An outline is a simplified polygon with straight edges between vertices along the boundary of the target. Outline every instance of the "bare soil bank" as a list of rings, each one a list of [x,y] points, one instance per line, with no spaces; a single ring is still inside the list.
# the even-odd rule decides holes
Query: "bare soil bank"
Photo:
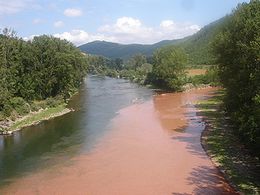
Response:
[[[104,137],[100,141],[99,145],[90,153],[74,158],[71,164],[52,167],[21,178],[0,190],[0,194],[89,194],[93,195],[110,194],[132,194],[136,195],[167,194],[181,195],[194,194],[236,194],[210,160],[201,146],[200,141],[201,133],[205,127],[203,120],[196,115],[196,111],[193,103],[199,99],[210,96],[214,89],[207,89],[193,90],[188,92],[172,94],[164,94],[156,96],[152,100],[142,104],[135,104],[120,111],[118,116],[113,120],[111,126],[112,130]]]

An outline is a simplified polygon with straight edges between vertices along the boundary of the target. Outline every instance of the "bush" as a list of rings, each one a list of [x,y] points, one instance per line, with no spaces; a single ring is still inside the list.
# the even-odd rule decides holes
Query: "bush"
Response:
[[[55,107],[61,104],[62,102],[62,100],[58,98],[47,98],[46,101],[46,105],[49,107]]]
[[[29,105],[23,98],[19,97],[13,97],[15,98],[11,98],[9,103],[12,108],[12,110],[16,110],[19,115],[21,115],[28,114],[30,111],[30,107]]]
[[[46,101],[44,100],[40,101],[35,101],[34,104],[38,107],[43,108],[41,109],[46,109],[48,106]]]
[[[0,112],[0,121],[3,121],[5,118],[3,112]]]
[[[5,117],[9,117],[11,114],[12,110],[13,110],[11,105],[9,104],[5,104],[3,108],[3,114]]]
[[[18,118],[19,114],[15,111],[17,110],[13,110],[10,115],[10,119],[13,121],[14,121]]]
[[[107,72],[106,75],[107,76],[115,78],[118,76],[118,72],[115,70],[109,69],[105,72]]]
[[[40,105],[34,102],[32,102],[30,106],[32,112],[36,112],[40,110],[42,108],[39,106]]]
[[[163,89],[174,91],[178,91],[182,89],[182,86],[185,82],[186,77],[185,72],[185,64],[187,61],[187,57],[183,50],[179,48],[172,46],[167,46],[169,47],[164,47],[155,52],[154,57],[154,62],[152,72],[148,74],[147,81],[156,86]]]
[[[208,69],[205,74],[200,75],[196,75],[188,78],[187,82],[189,82],[193,84],[194,86],[198,86],[199,85],[204,84],[212,86],[218,86],[220,85],[218,68],[216,67],[212,67]]]

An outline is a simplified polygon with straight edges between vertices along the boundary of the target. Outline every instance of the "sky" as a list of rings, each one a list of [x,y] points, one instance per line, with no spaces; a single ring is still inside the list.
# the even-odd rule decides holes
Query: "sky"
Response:
[[[204,26],[232,12],[238,3],[249,2],[249,0],[55,0],[0,0],[0,29],[7,27],[16,31],[18,36],[27,40],[31,39],[35,36],[45,34],[50,35],[71,41],[77,46],[89,42],[96,40],[102,40],[116,42],[126,44],[133,43],[150,44],[158,42],[162,40],[169,40],[181,38],[195,33]]]

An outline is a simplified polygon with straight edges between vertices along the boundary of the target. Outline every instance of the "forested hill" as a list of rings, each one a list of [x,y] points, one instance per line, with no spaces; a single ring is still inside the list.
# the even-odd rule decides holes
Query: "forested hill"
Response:
[[[163,46],[177,43],[180,40],[165,40],[152,45],[134,44],[122,44],[103,41],[96,41],[92,42],[79,46],[79,47],[83,52],[91,54],[105,56],[105,57],[114,59],[117,58],[127,59],[134,55],[138,53],[149,56],[157,49]]]
[[[79,46],[82,51],[89,54],[99,55],[114,59],[117,58],[128,59],[132,56],[139,53],[148,56],[152,56],[153,52],[159,48],[169,45],[177,45],[183,47],[189,57],[189,64],[212,64],[214,61],[214,57],[210,53],[211,49],[210,48],[210,44],[222,25],[226,20],[226,16],[204,27],[198,32],[191,36],[176,40],[164,40],[160,42],[151,45],[133,44],[128,45],[109,42],[103,41],[96,41],[92,42]]]
[[[226,16],[222,18],[205,26],[199,31],[185,40],[181,41],[177,45],[181,46],[185,51],[188,56],[188,60],[190,64],[194,65],[201,65],[206,64],[210,65],[215,63],[215,58],[213,54],[212,53],[212,44],[211,44],[214,40],[216,36],[221,30],[222,28],[228,20],[229,16]]]

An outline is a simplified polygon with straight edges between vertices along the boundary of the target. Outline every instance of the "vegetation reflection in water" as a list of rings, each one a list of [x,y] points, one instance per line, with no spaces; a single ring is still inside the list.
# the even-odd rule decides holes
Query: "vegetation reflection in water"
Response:
[[[81,89],[79,94],[75,95],[69,103],[69,107],[75,108],[75,112],[47,121],[43,122],[36,126],[25,128],[24,130],[17,132],[12,136],[8,137],[0,137],[0,179],[2,185],[17,177],[27,174],[39,168],[46,168],[55,164],[64,162],[68,162],[68,159],[81,153],[90,151],[105,132],[109,130],[109,122],[116,114],[118,110],[132,103],[136,99],[143,101],[151,98],[153,91],[121,79],[114,79],[95,76],[88,76]]]

